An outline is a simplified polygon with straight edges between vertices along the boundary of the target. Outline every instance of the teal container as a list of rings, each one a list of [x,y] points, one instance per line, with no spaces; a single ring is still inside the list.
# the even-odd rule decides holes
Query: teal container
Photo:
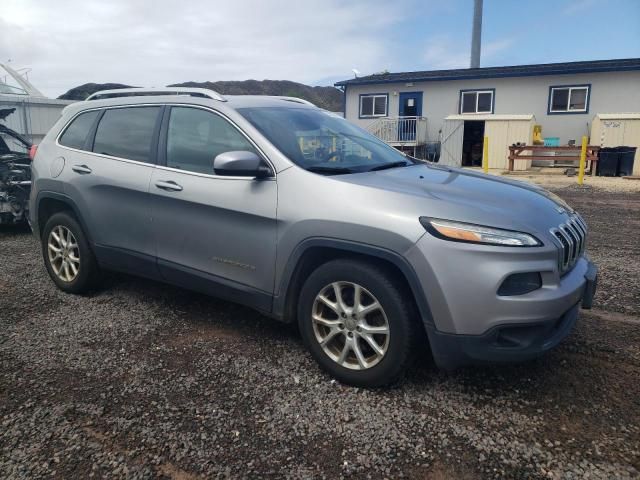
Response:
[[[555,147],[556,147],[560,146],[560,137],[544,137],[544,146]]]

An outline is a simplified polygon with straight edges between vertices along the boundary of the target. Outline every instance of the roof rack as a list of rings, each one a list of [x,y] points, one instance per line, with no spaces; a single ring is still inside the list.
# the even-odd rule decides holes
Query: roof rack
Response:
[[[153,96],[176,95],[181,95],[204,98],[208,98],[222,102],[226,101],[225,97],[213,90],[202,88],[176,87],[168,87],[166,88],[129,88],[102,90],[94,93],[87,98],[86,101],[113,98],[135,96]]]
[[[276,98],[291,102],[297,103],[304,104],[315,107],[316,105],[309,101],[297,97],[285,96],[274,96],[274,98]]]

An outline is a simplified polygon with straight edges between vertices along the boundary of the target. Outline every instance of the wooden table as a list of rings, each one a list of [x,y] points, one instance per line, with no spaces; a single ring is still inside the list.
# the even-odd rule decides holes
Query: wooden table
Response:
[[[539,145],[522,145],[518,146],[510,146],[508,159],[509,161],[508,168],[509,172],[514,170],[514,162],[517,160],[535,160],[558,161],[570,161],[574,162],[580,160],[581,146],[560,146],[554,147]],[[589,145],[587,149],[586,161],[589,166],[589,174],[595,175],[595,165],[598,159],[599,146]],[[544,155],[544,153],[553,153],[556,155]],[[523,152],[531,152],[529,155]]]

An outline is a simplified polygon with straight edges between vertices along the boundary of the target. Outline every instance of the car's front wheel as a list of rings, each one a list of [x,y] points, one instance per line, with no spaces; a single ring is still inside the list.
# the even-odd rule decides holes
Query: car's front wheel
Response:
[[[411,302],[407,300],[398,283],[385,270],[362,261],[341,259],[329,262],[321,266],[311,274],[303,286],[298,311],[298,321],[303,340],[317,362],[327,371],[342,382],[356,386],[371,387],[384,385],[396,381],[406,370],[412,351],[413,332],[416,325]]]

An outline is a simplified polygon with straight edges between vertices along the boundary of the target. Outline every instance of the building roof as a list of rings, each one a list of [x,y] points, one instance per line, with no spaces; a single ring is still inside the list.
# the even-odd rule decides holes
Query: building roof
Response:
[[[640,70],[640,57],[630,59],[622,59],[587,61],[526,65],[458,69],[387,73],[377,74],[346,80],[335,83],[336,86],[427,81],[457,80],[491,78],[550,75],[560,75],[599,72],[626,71]]]
[[[640,113],[600,113],[595,116],[602,120],[640,120]]]

